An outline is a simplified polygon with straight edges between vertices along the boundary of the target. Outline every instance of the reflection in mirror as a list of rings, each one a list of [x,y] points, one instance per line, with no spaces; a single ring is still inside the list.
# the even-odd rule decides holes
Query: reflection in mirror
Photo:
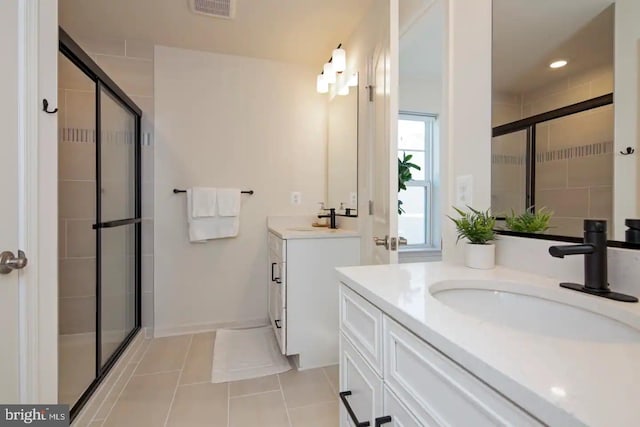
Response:
[[[580,237],[583,233],[583,219],[588,218],[607,219],[610,231],[614,229],[614,222],[622,220],[614,216],[614,139],[613,83],[614,79],[614,3],[610,0],[569,0],[565,1],[493,0],[493,72],[492,209],[498,217],[546,208],[554,213],[547,234]]]
[[[357,186],[358,108],[358,89],[357,85],[348,88],[348,95],[335,95],[329,104],[328,156],[328,187],[327,207],[338,208],[342,205],[345,208],[357,209]],[[350,81],[357,82],[357,74],[355,74]]]

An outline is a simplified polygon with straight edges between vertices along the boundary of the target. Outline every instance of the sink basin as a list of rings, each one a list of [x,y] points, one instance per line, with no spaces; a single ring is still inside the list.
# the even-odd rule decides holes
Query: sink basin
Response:
[[[527,333],[573,340],[599,342],[631,342],[640,343],[640,331],[608,315],[597,313],[584,306],[584,298],[581,299],[582,303],[573,305],[553,299],[553,292],[543,296],[526,291],[527,285],[501,282],[465,280],[466,281],[447,281],[439,282],[431,286],[430,293],[438,300],[452,309],[466,315],[474,317],[482,321],[489,322]],[[537,294],[541,293],[538,287]]]

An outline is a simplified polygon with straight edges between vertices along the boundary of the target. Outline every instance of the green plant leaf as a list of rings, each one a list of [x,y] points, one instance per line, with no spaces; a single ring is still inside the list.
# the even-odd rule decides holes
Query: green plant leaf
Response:
[[[489,209],[483,212],[468,206],[469,212],[464,211],[454,206],[452,208],[457,212],[460,217],[456,218],[448,216],[455,224],[457,232],[457,243],[464,237],[472,244],[486,244],[490,241],[495,240],[495,231],[494,231],[496,219],[491,213]]]
[[[506,225],[508,229],[515,232],[534,233],[541,233],[548,230],[550,228],[549,223],[554,213],[545,207],[533,212],[533,206],[523,213],[518,215],[512,210],[510,215],[505,218]]]

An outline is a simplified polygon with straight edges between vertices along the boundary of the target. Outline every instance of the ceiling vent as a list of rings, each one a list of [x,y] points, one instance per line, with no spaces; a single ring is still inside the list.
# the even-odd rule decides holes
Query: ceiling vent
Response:
[[[189,0],[190,5],[193,12],[196,13],[214,17],[230,19],[234,18],[235,14],[235,0]]]

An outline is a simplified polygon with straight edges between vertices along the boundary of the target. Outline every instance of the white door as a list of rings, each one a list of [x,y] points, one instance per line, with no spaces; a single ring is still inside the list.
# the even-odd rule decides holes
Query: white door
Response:
[[[43,117],[41,101],[46,96],[54,109],[57,103],[57,1],[19,0],[1,0],[0,5],[0,56],[2,63],[0,70],[0,184],[0,253],[6,253],[0,260],[0,286],[0,403],[35,402],[52,403],[56,401],[57,341],[57,236],[57,121],[55,117]],[[23,269],[24,261],[11,259],[18,254],[18,250],[24,250],[30,263]]]
[[[376,264],[398,263],[397,246],[398,242],[397,185],[397,125],[399,105],[398,96],[398,73],[399,69],[398,48],[398,0],[385,1],[380,11],[379,42],[373,54],[369,79],[373,92],[370,112],[371,124],[371,184],[372,218],[371,261]]]

